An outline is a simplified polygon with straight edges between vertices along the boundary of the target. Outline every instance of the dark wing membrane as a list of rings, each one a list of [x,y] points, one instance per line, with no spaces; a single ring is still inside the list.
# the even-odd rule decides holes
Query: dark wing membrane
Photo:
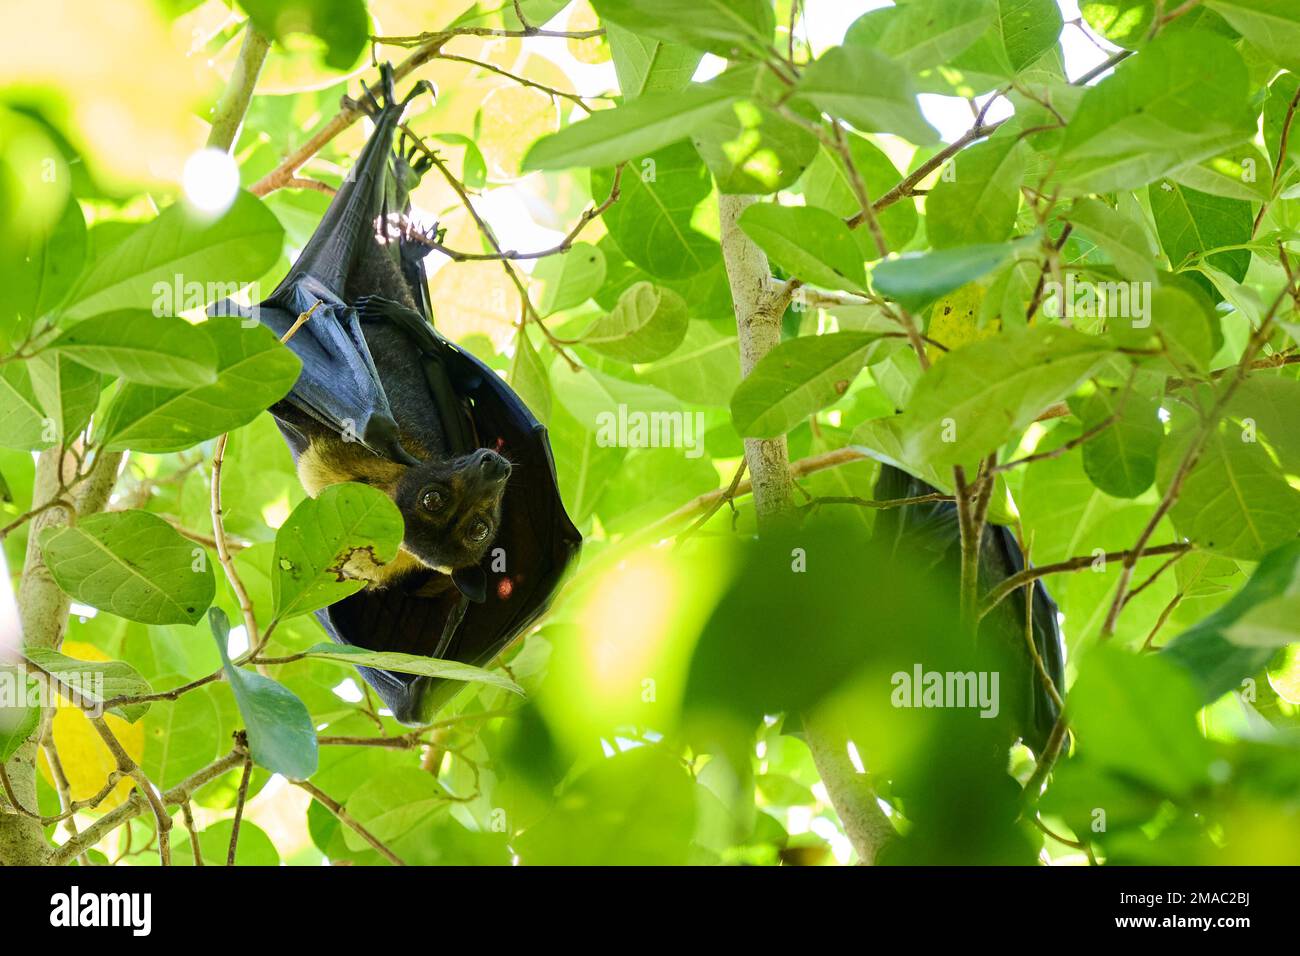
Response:
[[[341,434],[348,428],[374,452],[397,461],[412,460],[398,438],[406,434],[427,453],[461,454],[477,447],[495,448],[516,466],[504,493],[502,526],[482,566],[488,585],[484,603],[471,603],[443,577],[432,572],[411,576],[391,589],[359,592],[315,614],[333,641],[369,649],[432,656],[486,665],[542,613],[582,540],[562,506],[547,434],[522,401],[494,371],[438,334],[431,325],[423,258],[430,246],[408,236],[391,242],[386,221],[390,212],[407,213],[410,182],[423,165],[393,154],[393,143],[403,106],[392,94],[391,70],[384,68],[384,100],[374,116],[375,128],[358,161],[290,273],[260,309],[259,319],[283,336],[302,313],[317,309],[287,344],[303,361],[304,371],[291,394],[272,410],[296,458],[318,428]],[[464,683],[362,668],[362,674],[400,721],[425,723]]]
[[[882,510],[877,516],[875,535],[895,550],[902,547],[923,555],[934,565],[944,563],[955,570],[960,560],[960,531],[956,506],[950,502],[937,502]],[[1020,728],[1027,746],[1040,754],[1060,711],[1036,670],[1024,640],[1025,588],[1019,589],[985,618],[980,630],[981,637],[995,637],[1022,657],[1021,678],[1032,685],[1027,688],[1028,704]],[[1032,588],[1032,641],[1045,671],[1059,692],[1064,682],[1064,651],[1056,607],[1040,580]],[[982,592],[1024,569],[1023,556],[1014,534],[1006,526],[988,525],[981,542],[979,579]],[[876,488],[877,501],[916,497],[937,492],[932,486],[889,464],[883,464]]]
[[[474,430],[481,445],[494,448],[515,465],[504,494],[501,528],[481,567],[487,579],[486,601],[472,604],[453,589],[429,598],[415,592],[422,581],[417,577],[410,588],[360,592],[317,614],[336,640],[374,650],[392,650],[485,665],[497,656],[545,610],[566,568],[579,549],[581,537],[563,508],[547,432],[513,391],[493,370],[424,326],[425,333],[442,344],[442,365],[452,390],[469,403]],[[408,723],[424,723],[464,685],[458,682],[387,673],[382,680],[368,678],[398,719]]]

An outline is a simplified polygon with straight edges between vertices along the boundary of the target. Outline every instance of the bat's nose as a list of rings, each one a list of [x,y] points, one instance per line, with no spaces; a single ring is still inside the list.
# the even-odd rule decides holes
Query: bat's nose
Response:
[[[508,461],[495,451],[485,449],[480,452],[479,467],[484,477],[490,480],[505,480],[510,475],[511,467]]]

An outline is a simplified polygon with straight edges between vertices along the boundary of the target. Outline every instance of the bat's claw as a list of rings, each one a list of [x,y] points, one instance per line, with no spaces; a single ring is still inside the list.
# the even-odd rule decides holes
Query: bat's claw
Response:
[[[398,148],[399,154],[409,168],[419,176],[423,176],[435,164],[431,155],[433,151],[421,140],[404,128],[400,132]]]
[[[415,85],[402,102],[403,106],[407,105],[419,95],[424,92],[428,92],[431,97],[436,100],[438,95],[437,87],[428,79],[420,79]]]
[[[380,65],[379,96],[363,81],[359,81],[364,94],[360,99],[354,99],[345,95],[342,99],[343,107],[367,113],[372,119],[387,109],[404,107],[415,94],[419,92],[428,81],[421,81],[411,95],[399,102],[396,97],[394,72],[390,63],[386,62]]]
[[[400,254],[407,259],[424,259],[432,249],[442,246],[446,231],[436,222],[431,226],[425,228],[408,217],[403,217],[400,241]]]

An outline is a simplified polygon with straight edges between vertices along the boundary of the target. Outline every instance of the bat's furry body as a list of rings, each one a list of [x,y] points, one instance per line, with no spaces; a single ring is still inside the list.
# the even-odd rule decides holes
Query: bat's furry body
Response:
[[[360,481],[379,487],[395,501],[407,525],[401,557],[387,565],[349,566],[348,571],[368,582],[365,589],[316,613],[332,640],[373,650],[409,653],[485,665],[541,614],[581,541],[560,500],[546,430],[495,372],[435,332],[422,263],[430,245],[411,229],[407,217],[410,191],[429,164],[414,151],[393,151],[404,102],[395,101],[391,68],[384,66],[383,102],[366,92],[375,131],[286,279],[253,315],[281,336],[308,310],[312,316],[287,343],[304,364],[292,393],[271,409],[297,461],[304,487],[312,494],[337,481]],[[399,720],[413,724],[424,722],[464,684],[368,668],[360,668]]]

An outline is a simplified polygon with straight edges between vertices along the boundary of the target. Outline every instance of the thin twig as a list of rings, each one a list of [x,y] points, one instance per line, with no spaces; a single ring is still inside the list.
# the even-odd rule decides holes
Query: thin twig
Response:
[[[70,785],[51,733],[47,734],[41,745],[58,793],[62,810],[67,815],[65,826],[70,838],[76,838],[78,831],[74,817],[73,802]],[[78,859],[81,866],[90,866],[87,854],[82,854]]]
[[[204,866],[201,849],[193,816],[190,801],[186,799],[180,802],[183,819],[187,830],[195,867]]]
[[[129,799],[85,828],[76,839],[70,840],[52,853],[49,861],[50,865],[63,865],[100,841],[106,835],[140,814],[146,809],[147,803],[139,793],[133,791]],[[241,763],[246,755],[246,747],[240,742],[231,752],[198,771],[161,795],[160,800],[164,805],[177,805],[187,800],[197,789]]]
[[[393,865],[405,867],[404,861],[353,817],[348,812],[339,802],[330,797],[309,781],[305,780],[293,780],[294,784],[307,792],[333,813],[338,820],[356,833]]]
[[[1114,634],[1118,617],[1125,604],[1125,598],[1137,561],[1143,556],[1145,547],[1160,523],[1176,502],[1183,484],[1190,473],[1210,435],[1217,426],[1223,412],[1240,385],[1248,376],[1253,361],[1266,342],[1281,304],[1292,292],[1294,283],[1290,283],[1278,294],[1259,326],[1248,341],[1238,364],[1236,372],[1223,388],[1188,445],[1156,509],[1142,531],[1134,547],[1124,561],[1116,591],[1100,634],[1101,640],[1107,640]]]
[[[1050,564],[1025,569],[1009,577],[990,590],[981,607],[980,616],[984,616],[1015,590],[1045,576],[1082,570],[1091,566],[1099,560],[1106,562],[1124,561],[1134,554],[1133,550],[1107,552],[1101,555],[1081,555]],[[1151,557],[1173,554],[1180,554],[1193,550],[1193,545],[1186,542],[1173,542],[1144,549],[1141,557]]]
[[[250,756],[245,759],[237,796],[227,857],[226,866],[233,867],[235,863],[241,826],[253,766],[253,762]]]

